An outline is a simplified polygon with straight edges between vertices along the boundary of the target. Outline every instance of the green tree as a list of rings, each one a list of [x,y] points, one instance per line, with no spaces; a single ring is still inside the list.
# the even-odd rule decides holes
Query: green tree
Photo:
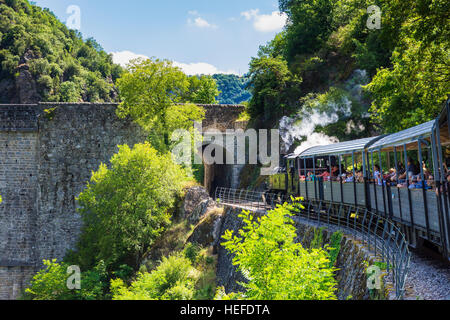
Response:
[[[24,298],[32,300],[98,300],[106,298],[105,292],[108,286],[107,275],[103,261],[100,261],[92,270],[81,272],[80,277],[81,278],[80,289],[68,289],[67,282],[71,274],[67,272],[69,264],[65,263],[59,263],[55,260],[43,260],[45,268],[38,272],[32,279],[30,285],[25,291]]]
[[[185,102],[190,83],[187,76],[177,67],[173,66],[172,62],[165,60],[150,59],[146,60],[136,60],[131,62],[127,71],[118,81],[118,86],[123,101],[119,106],[117,110],[118,117],[123,117],[130,116],[145,129],[150,133],[149,139],[154,147],[163,152],[167,151],[170,144],[169,137],[174,129],[183,129],[193,125],[193,121],[201,121],[204,117],[204,112],[202,108],[195,105],[189,104],[184,107],[179,107],[178,104]],[[202,85],[205,83],[212,85],[212,81],[207,80],[199,80]],[[175,120],[174,113],[176,116],[176,122],[171,121]],[[193,88],[192,95],[196,92]],[[182,119],[186,121],[182,123]],[[175,123],[178,127],[174,127]]]
[[[417,125],[437,117],[450,93],[450,73],[448,72],[450,63],[448,52],[433,44],[425,48],[421,48],[419,43],[412,39],[403,39],[408,48],[404,50],[396,49],[392,58],[393,68],[380,69],[370,84],[366,87],[371,94],[373,101],[371,111],[374,122],[385,132],[394,132]]]
[[[144,127],[151,127],[155,121],[161,121],[165,122],[165,115],[168,108],[173,105],[182,102],[182,96],[188,90],[189,82],[185,74],[177,67],[173,66],[172,62],[167,60],[151,59],[144,60],[139,59],[130,62],[127,72],[122,75],[117,84],[123,101],[118,107],[117,112],[120,117],[130,116],[137,121]]]
[[[188,102],[200,104],[216,104],[216,98],[220,93],[218,90],[216,81],[210,76],[201,75],[203,76],[193,76],[189,77],[189,84],[187,92],[184,95],[183,100]]]
[[[192,125],[194,121],[202,121],[205,117],[205,110],[197,105],[190,103],[185,104],[173,105],[169,107],[165,116],[166,119],[165,122],[167,124],[166,131],[172,132],[177,129],[183,129],[187,130],[192,129]]]
[[[275,57],[261,56],[258,58],[252,58],[250,65],[250,83],[252,87],[253,96],[249,104],[249,114],[254,118],[262,115],[265,120],[272,119],[278,119],[280,116],[288,114],[294,110],[299,94],[298,88],[302,81],[299,77],[291,73],[285,60],[280,56]]]
[[[113,296],[113,300],[192,300],[194,295],[194,287],[197,280],[199,272],[193,268],[190,260],[181,254],[174,254],[167,258],[164,256],[158,267],[153,271],[149,273],[142,273],[138,274],[137,278],[128,289],[122,279],[111,280],[111,289]]]
[[[15,80],[19,65],[27,66],[32,78],[28,80],[37,83],[36,90],[33,95],[33,99],[41,101],[88,101],[92,102],[115,101],[117,96],[113,83],[122,72],[122,68],[114,64],[111,55],[107,54],[95,40],[91,39],[84,41],[80,33],[68,29],[65,24],[59,21],[52,12],[47,9],[43,9],[25,0],[8,1],[0,0],[0,81],[7,84]],[[9,103],[13,100],[19,100],[18,92],[14,91],[15,86],[7,86],[0,93],[0,102]],[[21,82],[20,85],[26,86],[29,84]],[[29,103],[38,101],[21,101]],[[86,81],[87,76],[91,78]],[[49,82],[49,77],[53,80]]]
[[[450,93],[450,58],[448,53],[450,49],[450,26],[448,13],[450,9],[450,3],[444,0],[396,1],[382,1],[384,20],[383,34],[385,38],[394,39],[391,60],[391,65],[379,69],[372,81],[366,88],[372,95],[372,117],[375,123],[386,132],[392,132],[416,125],[432,119],[438,115]]]
[[[260,218],[253,217],[250,212],[244,212],[239,215],[243,220],[245,226],[236,235],[228,229],[222,239],[226,240],[222,244],[230,253],[234,255],[233,262],[249,281],[242,283],[247,292],[237,295],[241,298],[252,300],[325,300],[336,299],[335,292],[337,283],[334,277],[334,268],[330,266],[330,260],[327,252],[320,248],[306,249],[299,243],[295,243],[296,231],[291,218],[294,212],[301,209],[301,205],[295,201],[294,204],[284,204],[271,211],[267,215]],[[217,299],[227,299],[222,290],[218,290]],[[235,293],[232,297],[236,298]]]
[[[124,263],[137,269],[144,255],[164,229],[170,223],[171,211],[175,203],[176,196],[180,193],[184,182],[186,178],[184,170],[172,162],[171,154],[160,154],[148,143],[135,145],[132,150],[127,145],[119,146],[119,152],[110,159],[110,170],[105,164],[101,164],[99,170],[93,173],[90,182],[78,198],[81,214],[84,224],[77,250],[72,260],[87,270],[95,265],[96,261],[104,260],[109,272],[115,270]]]
[[[321,48],[326,42],[332,30],[333,14],[333,0],[279,0],[280,11],[287,14],[289,21],[286,28],[286,59],[290,63],[299,55],[309,54]]]

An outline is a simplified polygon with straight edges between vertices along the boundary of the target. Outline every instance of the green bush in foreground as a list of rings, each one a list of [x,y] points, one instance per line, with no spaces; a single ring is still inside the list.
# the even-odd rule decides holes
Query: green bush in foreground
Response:
[[[189,259],[180,254],[176,254],[167,258],[163,258],[159,266],[152,272],[139,273],[137,278],[128,289],[122,279],[111,280],[111,291],[113,295],[113,300],[192,300],[194,295],[194,287],[198,277],[198,271],[194,269]]]
[[[239,216],[243,219],[245,226],[236,235],[228,230],[223,237],[227,241],[222,244],[230,253],[235,255],[233,262],[247,279],[248,283],[240,283],[246,289],[246,293],[233,293],[227,296],[221,287],[216,293],[216,299],[281,300],[336,300],[335,292],[337,283],[334,277],[335,269],[331,266],[328,252],[321,248],[306,249],[299,243],[295,243],[296,234],[291,217],[293,213],[302,207],[299,203],[290,204],[286,203],[271,211],[267,215],[257,219],[251,216],[250,212],[245,211]]]
[[[38,272],[33,278],[29,287],[25,291],[24,299],[37,300],[100,300],[106,298],[105,293],[108,284],[107,279],[107,275],[103,261],[99,262],[96,267],[89,271],[81,272],[81,285],[79,290],[75,289],[70,290],[66,282],[73,273],[68,273],[69,264],[65,263],[57,263],[56,260],[43,260],[45,268]]]

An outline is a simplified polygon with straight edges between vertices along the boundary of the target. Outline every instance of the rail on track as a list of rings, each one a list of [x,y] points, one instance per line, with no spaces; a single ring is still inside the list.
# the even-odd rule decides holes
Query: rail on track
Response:
[[[387,272],[391,274],[397,299],[402,299],[404,295],[406,278],[409,269],[410,253],[408,249],[408,244],[403,233],[393,222],[364,208],[346,204],[317,200],[306,200],[301,203],[305,208],[298,213],[298,217],[319,226],[329,229],[340,230],[358,240],[381,262],[386,264]],[[215,197],[221,205],[262,213],[266,212],[291,199],[280,194],[225,188],[216,188]]]

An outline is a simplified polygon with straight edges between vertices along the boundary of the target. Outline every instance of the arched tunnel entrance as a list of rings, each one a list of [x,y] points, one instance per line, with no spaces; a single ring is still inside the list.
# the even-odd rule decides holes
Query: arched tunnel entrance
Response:
[[[209,143],[203,145],[201,149],[204,168],[204,186],[209,193],[213,196],[217,187],[232,187],[234,170],[233,171],[234,165],[232,164],[226,164],[227,155],[228,151],[222,146],[214,144],[207,144]],[[216,159],[216,162],[212,164],[208,164],[211,162],[205,161],[205,151],[208,147],[207,154],[211,154],[211,157]],[[210,152],[208,152],[212,149],[210,148],[215,148]]]

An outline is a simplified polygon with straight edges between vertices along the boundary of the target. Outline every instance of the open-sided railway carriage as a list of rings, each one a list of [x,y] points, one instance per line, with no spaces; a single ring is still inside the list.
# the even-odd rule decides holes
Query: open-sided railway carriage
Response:
[[[394,134],[362,139],[329,145],[312,147],[299,154],[285,156],[283,167],[270,177],[269,187],[271,191],[287,195],[297,195],[313,201],[320,200],[338,204],[343,203],[370,210],[397,224],[403,231],[411,247],[419,247],[426,243],[434,245],[447,260],[450,255],[450,176],[446,166],[450,164],[450,130],[448,124],[450,107],[449,100],[446,107],[437,119]],[[409,160],[417,163],[415,172],[411,172],[413,167]],[[392,174],[384,174],[389,170]]]

